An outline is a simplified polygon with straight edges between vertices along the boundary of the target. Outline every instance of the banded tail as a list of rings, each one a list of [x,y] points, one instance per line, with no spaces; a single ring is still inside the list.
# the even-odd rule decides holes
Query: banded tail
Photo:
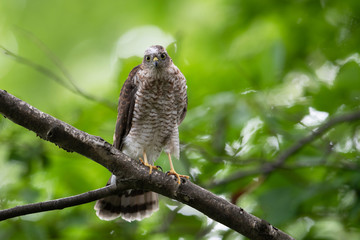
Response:
[[[158,202],[158,194],[150,191],[144,190],[137,190],[131,189],[119,193],[119,194],[110,196],[97,201],[94,207],[97,215],[100,219],[109,221],[117,218],[121,216],[124,220],[128,221],[141,220],[145,218],[150,216],[151,214],[159,209]],[[110,185],[110,179],[108,183]]]

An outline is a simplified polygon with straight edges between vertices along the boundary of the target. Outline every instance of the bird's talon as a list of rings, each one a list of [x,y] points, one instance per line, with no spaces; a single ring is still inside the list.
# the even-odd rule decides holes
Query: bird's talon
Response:
[[[167,172],[167,175],[174,175],[176,176],[178,180],[177,181],[179,185],[181,182],[181,178],[184,178],[189,179],[189,176],[183,175],[181,175],[172,170],[171,170]]]
[[[145,161],[141,158],[139,158],[142,164],[145,166],[149,167],[149,175],[152,174],[152,169],[157,170],[158,170],[159,166],[154,166],[150,164],[146,161]]]
[[[161,169],[159,170],[163,171],[162,167],[157,165],[157,167],[156,165],[157,169]]]

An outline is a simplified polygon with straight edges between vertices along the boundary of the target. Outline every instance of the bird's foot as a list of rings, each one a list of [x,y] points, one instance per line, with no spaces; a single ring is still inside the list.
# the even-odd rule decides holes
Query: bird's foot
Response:
[[[175,172],[176,171],[172,169],[166,173],[168,174],[166,175],[175,175],[177,177],[178,181],[177,181],[179,185],[181,182],[181,178],[184,178],[189,179],[189,176],[185,175],[181,175]]]
[[[148,167],[149,167],[149,175],[152,174],[152,170],[155,169],[153,170],[158,170],[160,168],[162,171],[162,168],[158,166],[154,166],[150,164],[146,161],[145,161],[141,158],[139,158],[142,164]]]

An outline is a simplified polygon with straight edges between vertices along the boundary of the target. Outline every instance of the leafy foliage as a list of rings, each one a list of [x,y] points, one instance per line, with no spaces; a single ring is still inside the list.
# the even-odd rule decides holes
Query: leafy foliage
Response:
[[[193,181],[232,201],[253,214],[268,221],[298,239],[360,239],[360,233],[360,127],[359,122],[338,125],[291,157],[281,167],[264,174],[260,169],[268,163],[273,163],[281,152],[316,128],[330,117],[359,109],[360,101],[360,20],[360,4],[357,0],[339,1],[238,1],[234,0],[218,1],[142,1],[138,2],[106,1],[5,1],[0,6],[0,44],[5,52],[0,55],[0,87],[46,112],[82,130],[111,142],[116,116],[115,106],[121,86],[131,69],[142,61],[140,56],[147,46],[157,43],[169,44],[168,50],[176,65],[182,70],[188,81],[189,112],[180,128],[182,146],[181,161],[175,162],[177,172],[191,174]],[[107,170],[79,155],[68,153],[38,138],[32,133],[0,117],[0,208],[5,208],[73,195],[103,186],[110,175]],[[42,213],[0,222],[0,239],[180,239],[243,239],[241,236],[190,208],[162,197],[159,212],[141,222],[128,223],[121,220],[109,222],[100,221],[95,215],[92,203],[55,212]],[[161,156],[157,164],[168,170],[166,157]],[[252,174],[238,175],[247,171]]]

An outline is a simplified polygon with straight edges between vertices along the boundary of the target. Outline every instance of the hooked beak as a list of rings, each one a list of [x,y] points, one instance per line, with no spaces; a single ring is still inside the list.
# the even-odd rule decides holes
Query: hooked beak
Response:
[[[156,57],[153,58],[153,63],[155,67],[157,67],[159,62],[159,59]]]

